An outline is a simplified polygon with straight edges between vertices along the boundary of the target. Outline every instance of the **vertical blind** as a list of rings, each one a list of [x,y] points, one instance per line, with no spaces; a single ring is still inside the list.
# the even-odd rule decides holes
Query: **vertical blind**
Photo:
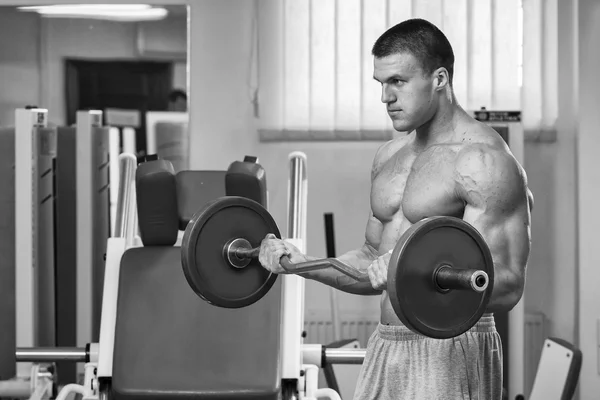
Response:
[[[373,59],[370,51],[377,38],[388,28],[404,20],[415,17],[427,19],[436,25],[445,33],[453,47],[455,58],[454,89],[458,102],[469,111],[483,107],[499,110],[522,110],[525,129],[534,130],[554,125],[557,113],[556,72],[557,23],[556,0],[258,0],[258,49],[257,116],[262,139],[342,140],[347,139],[387,139],[392,137],[393,129],[381,100],[381,87],[373,78]]]

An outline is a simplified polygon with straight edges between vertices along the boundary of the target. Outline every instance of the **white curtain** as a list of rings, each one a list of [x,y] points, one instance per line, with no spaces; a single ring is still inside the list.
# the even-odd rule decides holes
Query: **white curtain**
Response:
[[[408,18],[418,17],[426,19],[437,25],[449,38],[455,53],[454,87],[458,101],[466,109],[522,110],[526,131],[552,128],[557,112],[557,67],[556,0],[257,0],[258,32],[257,38],[258,52],[256,114],[261,140],[384,140],[393,137],[394,133],[380,98],[380,85],[372,79],[373,61],[370,51],[374,42],[386,29]]]

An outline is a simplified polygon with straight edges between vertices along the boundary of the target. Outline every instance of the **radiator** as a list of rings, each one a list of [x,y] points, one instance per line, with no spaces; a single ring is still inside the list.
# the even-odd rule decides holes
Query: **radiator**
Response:
[[[524,370],[525,374],[524,379],[524,385],[525,393],[530,393],[532,389],[539,362],[541,357],[544,342],[547,337],[547,328],[545,315],[541,313],[525,313],[525,327],[524,331],[525,336],[524,343]]]
[[[369,338],[376,328],[378,324],[378,320],[377,316],[370,319],[355,313],[340,314],[340,325],[338,339],[357,339],[362,347],[366,347]],[[305,326],[306,336],[304,343],[311,344],[327,344],[335,341],[334,330],[330,315],[326,313],[310,311],[305,317],[304,328]]]

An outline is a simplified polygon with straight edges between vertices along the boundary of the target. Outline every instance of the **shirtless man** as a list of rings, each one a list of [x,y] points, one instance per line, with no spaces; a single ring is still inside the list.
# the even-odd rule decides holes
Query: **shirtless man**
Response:
[[[527,186],[526,174],[502,139],[492,128],[471,118],[459,105],[454,95],[452,85],[454,56],[450,43],[440,30],[427,21],[413,18],[389,29],[373,44],[374,78],[382,87],[381,101],[385,104],[395,130],[410,133],[382,145],[375,154],[371,176],[370,213],[366,229],[366,241],[361,247],[338,257],[342,261],[369,273],[370,283],[360,283],[331,268],[302,274],[304,278],[315,280],[349,293],[364,295],[381,295],[380,324],[369,340],[365,358],[355,392],[355,399],[463,399],[500,400],[502,395],[502,349],[492,313],[511,310],[522,297],[530,248],[530,214],[533,198]],[[439,215],[459,217],[474,226],[484,237],[492,253],[495,270],[495,279],[491,300],[484,316],[467,332],[455,338],[444,340],[428,338],[414,333],[404,326],[393,311],[386,291],[388,263],[393,249],[401,236],[411,225],[424,218]],[[291,244],[268,235],[262,242],[259,260],[264,267],[276,273],[284,272],[279,263],[281,255],[288,255],[293,263],[315,259],[302,253]]]

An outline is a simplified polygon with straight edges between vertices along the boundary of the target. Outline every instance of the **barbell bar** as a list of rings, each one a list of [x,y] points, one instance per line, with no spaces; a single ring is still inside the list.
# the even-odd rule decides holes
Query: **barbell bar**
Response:
[[[461,289],[472,290],[476,292],[484,292],[488,285],[488,275],[484,271],[475,269],[455,269],[448,265],[441,264],[435,271],[433,277],[435,283],[439,290],[444,291],[452,289]],[[280,258],[280,264],[285,271],[289,273],[298,274],[328,268],[333,268],[341,272],[359,282],[369,282],[370,280],[368,273],[363,272],[349,265],[334,258],[326,258],[297,263],[292,263],[286,255]],[[260,251],[260,247],[252,248],[247,240],[240,238],[235,238],[225,245],[224,249],[227,259],[233,268],[242,268],[247,266],[250,260],[258,258]]]

